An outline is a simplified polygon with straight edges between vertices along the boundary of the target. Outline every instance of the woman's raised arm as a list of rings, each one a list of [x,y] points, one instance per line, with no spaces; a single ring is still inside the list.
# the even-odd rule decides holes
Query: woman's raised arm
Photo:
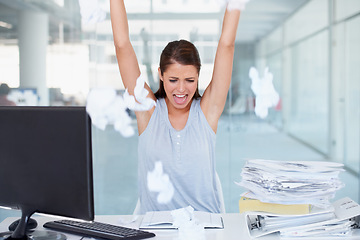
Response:
[[[125,7],[124,0],[110,0],[110,11],[112,28],[115,48],[116,50],[116,55],[121,76],[124,86],[128,89],[129,93],[133,95],[133,91],[136,84],[136,80],[140,75],[140,71],[138,61],[134,50],[130,41],[129,34],[129,30],[127,16]],[[148,85],[147,87],[148,91],[149,89]]]
[[[240,15],[240,10],[234,9],[230,11],[225,10],[221,34],[218,45],[215,59],[212,80],[204,93],[201,102],[201,107],[206,117],[208,122],[216,133],[218,121],[223,111],[231,80],[234,52],[235,41],[237,28]]]
[[[110,0],[110,11],[112,28],[117,60],[122,80],[124,85],[128,90],[129,94],[134,95],[134,89],[136,85],[136,81],[140,74],[140,70],[137,58],[134,50],[130,41],[129,32],[128,21],[125,7],[124,0]],[[153,108],[148,111],[140,112],[135,112],[137,119],[138,129],[140,135],[145,129],[150,118],[154,108]],[[149,97],[155,100],[156,99],[154,95],[149,86],[145,82],[145,87],[149,92],[148,97]]]

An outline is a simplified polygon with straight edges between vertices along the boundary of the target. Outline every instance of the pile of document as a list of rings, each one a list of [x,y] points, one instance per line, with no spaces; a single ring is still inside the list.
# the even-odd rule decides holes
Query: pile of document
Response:
[[[316,161],[280,161],[255,159],[253,160],[248,160],[242,170],[241,174],[242,180],[237,184],[249,190],[245,197],[261,200],[261,202],[283,204],[309,204],[321,208],[327,208],[331,206],[330,201],[335,195],[336,191],[345,186],[339,179],[339,174],[343,169],[343,164],[331,162]]]
[[[352,239],[360,239],[360,233],[359,225],[360,215],[360,205],[347,197],[334,202],[328,209],[319,209],[315,208],[311,213],[303,215],[289,215],[265,214],[262,212],[248,212],[245,216],[248,227],[249,233],[252,238],[255,238],[271,234],[279,234],[282,239],[291,239],[299,237],[303,239],[322,239],[330,237],[340,237],[344,238],[348,237]]]

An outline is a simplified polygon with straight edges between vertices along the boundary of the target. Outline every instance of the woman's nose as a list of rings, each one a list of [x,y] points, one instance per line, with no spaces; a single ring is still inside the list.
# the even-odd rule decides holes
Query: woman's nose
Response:
[[[185,90],[185,83],[183,81],[179,81],[179,91],[181,91],[181,92]]]

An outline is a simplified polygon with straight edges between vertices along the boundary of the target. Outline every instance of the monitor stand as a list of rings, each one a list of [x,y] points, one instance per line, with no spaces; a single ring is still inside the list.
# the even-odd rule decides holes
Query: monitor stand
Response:
[[[65,235],[57,232],[44,230],[27,230],[27,226],[30,218],[31,216],[35,211],[26,207],[21,207],[21,209],[22,215],[19,223],[15,230],[16,231],[10,232],[12,231],[0,233],[0,240],[45,240],[43,239],[50,240],[63,240],[67,239]]]

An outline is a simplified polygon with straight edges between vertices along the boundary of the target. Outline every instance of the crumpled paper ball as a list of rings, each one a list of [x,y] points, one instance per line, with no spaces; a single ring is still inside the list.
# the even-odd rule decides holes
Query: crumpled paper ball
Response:
[[[158,161],[156,163],[155,161],[155,166],[153,171],[148,172],[147,177],[147,184],[149,191],[157,192],[159,193],[157,197],[157,199],[158,203],[163,204],[170,202],[174,194],[174,187],[172,183],[169,178],[168,174],[164,173],[163,170],[162,162]]]
[[[273,83],[273,74],[269,72],[269,68],[266,66],[263,77],[260,78],[257,68],[251,67],[249,71],[249,76],[252,81],[251,88],[254,93],[256,97],[255,108],[255,114],[263,119],[267,117],[268,113],[268,108],[276,106],[279,102],[280,98],[279,95],[275,89]]]
[[[187,207],[178,209],[171,211],[171,214],[173,218],[173,225],[178,228],[179,233],[178,238],[178,240],[185,240],[192,239],[201,240],[205,240],[205,236],[204,225],[199,223],[198,219],[195,218],[194,213],[194,208],[190,206]]]
[[[133,136],[135,132],[131,124],[132,119],[127,111],[127,109],[135,111],[147,111],[157,104],[153,99],[147,97],[148,92],[145,88],[145,80],[140,76],[136,82],[136,86],[134,90],[134,96],[128,94],[127,88],[123,96],[117,95],[115,89],[109,88],[95,88],[90,91],[88,95],[86,109],[91,118],[93,125],[104,131],[107,125],[112,124],[115,130],[121,133],[125,137]]]
[[[80,9],[80,13],[82,17],[82,22],[86,24],[92,24],[104,21],[106,18],[106,12],[102,9],[101,8],[98,3],[98,0],[79,0]]]

